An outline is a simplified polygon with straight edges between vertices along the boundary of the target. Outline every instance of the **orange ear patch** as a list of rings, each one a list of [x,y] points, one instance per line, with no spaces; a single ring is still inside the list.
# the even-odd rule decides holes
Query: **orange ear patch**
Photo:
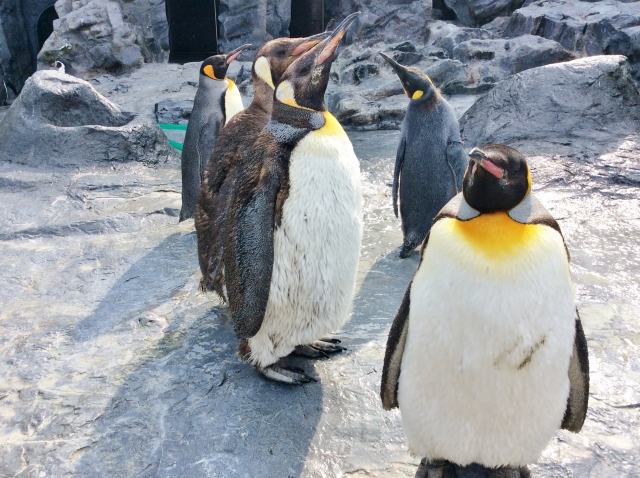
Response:
[[[213,79],[217,80],[219,79],[215,76],[213,67],[211,65],[207,65],[203,68],[203,72],[209,77]]]

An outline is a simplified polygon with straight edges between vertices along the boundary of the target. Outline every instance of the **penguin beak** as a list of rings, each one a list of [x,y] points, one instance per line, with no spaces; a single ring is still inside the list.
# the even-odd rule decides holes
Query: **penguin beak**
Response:
[[[494,176],[499,179],[500,179],[505,175],[505,171],[501,168],[491,162],[484,152],[477,148],[475,148],[470,151],[469,155],[471,160],[473,160],[475,164],[481,167]]]
[[[291,54],[291,56],[296,56],[309,50],[321,41],[329,37],[333,33],[330,31],[324,32],[301,39],[302,43],[298,44]]]
[[[233,61],[241,54],[243,50],[248,48],[252,45],[250,44],[245,44],[230,52],[225,56],[226,60],[226,64],[228,65]]]
[[[425,79],[417,76],[405,67],[383,52],[377,53],[386,61],[389,63],[396,73],[400,80],[407,96],[412,99],[416,99],[422,96],[426,92],[425,87]],[[433,88],[430,85],[426,88]],[[427,76],[428,84],[430,81]]]
[[[316,61],[317,66],[321,64],[333,57],[341,40],[348,29],[353,23],[360,13],[359,11],[346,17],[324,42],[326,43]]]

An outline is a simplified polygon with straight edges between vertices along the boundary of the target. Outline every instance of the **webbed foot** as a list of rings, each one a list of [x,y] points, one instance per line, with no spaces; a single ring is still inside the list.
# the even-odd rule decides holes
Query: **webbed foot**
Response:
[[[445,460],[427,461],[426,459],[422,459],[416,473],[415,478],[456,478],[455,470],[452,464]]]
[[[296,346],[293,352],[296,355],[308,358],[319,358],[328,357],[329,354],[338,353],[346,350],[346,348],[336,344],[340,344],[340,340],[332,338],[324,338],[307,345],[302,345]]]
[[[465,466],[457,465],[445,460],[440,460],[428,461],[423,458],[416,473],[415,478],[532,478],[527,467],[511,467],[489,468],[483,466],[475,463]]]
[[[311,376],[307,375],[305,371],[297,367],[279,365],[276,363],[261,369],[257,368],[267,379],[281,383],[291,385],[300,385],[311,382],[311,381],[316,382],[317,380]]]

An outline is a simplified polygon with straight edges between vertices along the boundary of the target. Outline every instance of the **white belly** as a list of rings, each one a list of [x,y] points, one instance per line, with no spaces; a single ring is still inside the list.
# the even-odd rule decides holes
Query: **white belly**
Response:
[[[239,91],[235,84],[231,81],[227,79],[229,86],[225,94],[225,125],[230,121],[233,116],[244,109],[241,96]]]
[[[322,129],[305,136],[292,152],[290,167],[290,192],[284,204],[281,226],[276,230],[274,240],[274,262],[269,299],[261,330],[249,342],[252,362],[260,366],[266,366],[289,354],[296,345],[308,344],[341,327],[348,318],[354,291],[362,234],[362,197],[359,164],[346,133],[326,135]]]
[[[487,272],[490,266],[471,254],[468,245],[440,233],[439,226],[447,220],[434,225],[423,261],[414,279],[411,292],[408,336],[403,356],[399,382],[398,399],[407,438],[412,452],[421,457],[449,460],[464,465],[475,462],[488,466],[521,465],[534,462],[561,424],[569,393],[568,367],[574,336],[575,303],[565,253],[560,236],[548,227],[534,246],[502,262],[500,267]]]

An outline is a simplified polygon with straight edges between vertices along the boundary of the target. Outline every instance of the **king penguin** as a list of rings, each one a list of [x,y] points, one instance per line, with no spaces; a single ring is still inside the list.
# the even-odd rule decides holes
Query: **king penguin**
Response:
[[[395,70],[410,101],[401,128],[401,138],[397,151],[392,189],[394,214],[398,218],[398,193],[400,201],[400,212],[404,240],[400,254],[400,258],[406,258],[422,242],[429,231],[432,221],[440,209],[461,190],[464,171],[468,160],[462,146],[458,122],[453,108],[441,95],[428,76],[416,68],[405,67],[383,53],[379,53]]]
[[[347,320],[353,297],[362,236],[362,189],[359,164],[350,141],[340,124],[326,109],[324,95],[328,82],[331,65],[337,56],[337,48],[344,34],[355,18],[355,13],[346,18],[331,35],[291,64],[276,89],[271,120],[259,135],[237,181],[238,188],[234,189],[226,223],[224,254],[225,281],[235,330],[240,342],[240,356],[253,365],[267,378],[287,384],[300,384],[313,380],[304,371],[285,367],[277,361],[293,351],[308,357],[318,357],[344,349],[323,337],[341,327]]]
[[[415,477],[502,477],[517,478],[529,476],[526,465],[535,461],[559,427],[578,433],[586,417],[589,387],[587,344],[575,304],[574,292],[570,276],[568,253],[559,225],[531,192],[531,174],[525,158],[516,150],[503,145],[492,144],[471,150],[462,190],[439,212],[423,245],[420,264],[405,294],[389,333],[382,375],[381,396],[384,409],[399,407],[410,451],[424,458]]]
[[[245,44],[227,54],[211,56],[201,63],[198,88],[195,96],[192,112],[187,126],[181,159],[182,175],[182,204],[179,221],[194,217],[198,193],[207,164],[215,146],[220,130],[232,117],[243,109],[241,96],[234,82],[225,76],[230,63],[238,57],[250,44]]]
[[[206,170],[196,206],[195,221],[198,243],[198,254],[202,277],[200,287],[202,291],[215,290],[224,299],[223,271],[221,267],[222,253],[220,233],[224,228],[230,188],[234,187],[235,169],[240,168],[243,158],[247,156],[260,131],[264,128],[271,118],[274,90],[288,66],[303,53],[307,51],[329,35],[328,32],[305,38],[278,38],[265,43],[258,49],[252,70],[252,78],[254,94],[252,103],[244,110],[235,115],[221,132]]]

